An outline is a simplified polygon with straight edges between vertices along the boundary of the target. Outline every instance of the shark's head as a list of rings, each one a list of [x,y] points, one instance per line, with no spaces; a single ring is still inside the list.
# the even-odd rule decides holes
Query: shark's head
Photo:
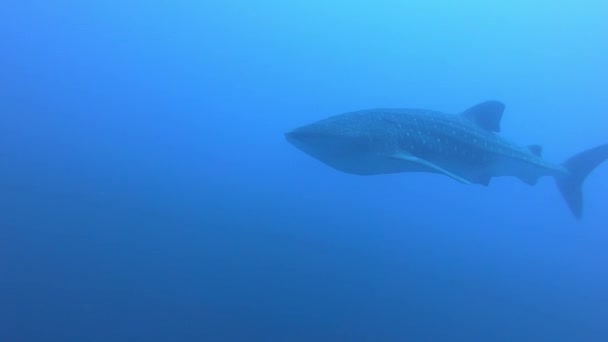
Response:
[[[373,111],[361,111],[338,115],[297,128],[285,134],[287,140],[296,147],[312,157],[338,170],[352,174],[365,175],[384,173],[402,172],[412,167],[396,159],[388,157],[396,151],[397,136],[395,129],[398,125]]]
[[[369,139],[367,135],[355,130],[326,121],[321,121],[316,123],[297,128],[285,134],[286,139],[293,145],[304,152],[313,157],[333,166],[337,162],[344,159],[352,158],[365,152],[369,144]]]

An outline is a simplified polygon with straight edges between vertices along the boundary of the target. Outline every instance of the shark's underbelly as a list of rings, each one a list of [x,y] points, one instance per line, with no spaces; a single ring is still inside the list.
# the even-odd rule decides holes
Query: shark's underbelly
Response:
[[[335,157],[330,159],[320,159],[326,164],[334,168],[347,173],[362,175],[370,175],[385,174],[407,172],[432,172],[434,171],[422,165],[393,158],[383,154],[360,154],[362,155],[352,156]]]

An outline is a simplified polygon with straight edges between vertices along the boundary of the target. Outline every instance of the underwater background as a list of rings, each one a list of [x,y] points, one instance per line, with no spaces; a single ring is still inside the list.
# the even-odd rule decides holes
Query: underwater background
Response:
[[[302,153],[285,141],[284,131],[342,112],[379,107],[425,108],[455,113],[490,98],[506,103],[501,134],[522,145],[542,144],[545,158],[558,163],[583,150],[608,142],[607,2],[598,0],[478,1],[244,1],[83,1],[3,0],[0,11],[0,341],[608,341],[608,164],[602,165],[586,180],[584,218],[578,222],[570,213],[549,177],[531,187],[514,178],[496,178],[489,187],[460,184],[445,176],[412,173],[362,177],[341,173]]]

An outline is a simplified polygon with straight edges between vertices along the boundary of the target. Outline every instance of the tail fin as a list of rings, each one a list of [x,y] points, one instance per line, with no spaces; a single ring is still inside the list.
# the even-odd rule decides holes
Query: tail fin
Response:
[[[599,165],[603,162],[608,159],[608,143],[585,151],[574,156],[569,159],[562,164],[568,171],[568,175],[556,177],[556,182],[559,189],[568,206],[576,218],[581,218],[583,206],[582,187],[584,181],[589,174]]]

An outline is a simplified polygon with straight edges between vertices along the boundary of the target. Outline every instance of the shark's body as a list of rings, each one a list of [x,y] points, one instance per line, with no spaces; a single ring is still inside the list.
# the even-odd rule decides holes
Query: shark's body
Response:
[[[448,114],[430,110],[412,109],[372,109],[337,115],[296,129],[286,134],[287,140],[308,154],[337,169],[351,174],[368,175],[404,172],[429,172],[443,174],[464,183],[489,184],[491,178],[501,176],[515,176],[529,184],[534,184],[542,176],[554,176],[574,214],[579,217],[582,212],[582,200],[580,188],[585,177],[593,168],[608,158],[608,144],[582,153],[563,164],[550,163],[541,157],[541,148],[535,145],[526,147],[516,145],[498,135],[504,105],[496,101],[488,101],[475,106],[460,114]]]

